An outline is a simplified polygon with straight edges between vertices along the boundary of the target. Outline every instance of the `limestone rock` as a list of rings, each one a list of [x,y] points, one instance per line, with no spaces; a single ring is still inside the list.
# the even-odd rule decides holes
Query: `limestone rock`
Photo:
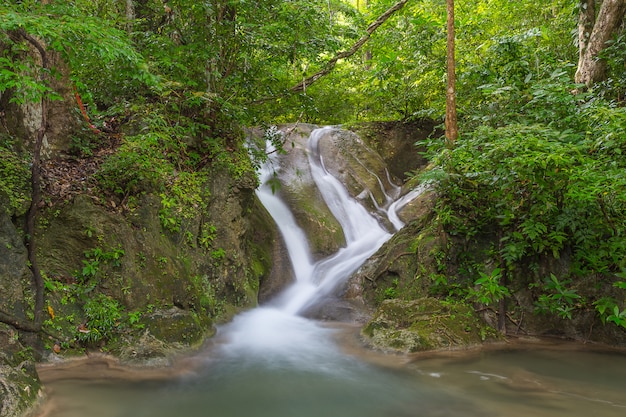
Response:
[[[458,304],[451,304],[432,298],[422,298],[408,301],[393,299],[383,301],[371,321],[364,327],[362,332],[367,343],[376,349],[402,352],[406,353],[445,348],[451,349],[471,346],[481,343],[486,334],[483,325],[470,307]]]

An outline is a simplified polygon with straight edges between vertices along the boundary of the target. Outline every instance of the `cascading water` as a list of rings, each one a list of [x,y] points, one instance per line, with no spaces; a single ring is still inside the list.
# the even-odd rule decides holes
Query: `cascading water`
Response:
[[[338,354],[330,341],[332,332],[327,328],[313,321],[301,317],[297,314],[330,294],[364,263],[392,235],[363,206],[350,196],[344,185],[326,170],[319,148],[319,140],[331,131],[331,126],[312,131],[307,148],[309,166],[316,185],[330,210],[342,227],[347,245],[332,256],[313,263],[305,234],[299,227],[289,209],[273,191],[268,182],[279,165],[277,153],[268,148],[270,157],[260,174],[261,186],[256,194],[275,220],[286,244],[295,275],[295,282],[267,306],[260,307],[237,316],[233,322],[221,329],[221,333],[227,341],[221,349],[228,355],[259,355],[263,361],[288,362],[292,366],[323,368],[329,359]],[[401,222],[395,219],[394,224],[401,228]],[[395,210],[392,217],[398,219]]]

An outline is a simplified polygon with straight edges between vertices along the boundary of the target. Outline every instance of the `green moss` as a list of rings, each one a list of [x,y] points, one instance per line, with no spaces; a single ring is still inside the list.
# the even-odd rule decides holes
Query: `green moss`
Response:
[[[373,347],[383,350],[394,350],[406,352],[413,352],[433,349],[466,347],[481,343],[485,336],[486,332],[483,325],[470,306],[458,303],[443,302],[434,298],[423,298],[415,300],[407,301],[394,299],[384,301],[372,319],[363,329],[362,333]]]
[[[16,153],[3,147],[2,142],[0,142],[0,207],[3,207],[9,215],[21,216],[27,212],[30,202],[30,195],[31,191],[30,184],[30,171],[28,167],[28,161],[22,158]]]
[[[207,334],[207,328],[210,328],[205,317],[202,321],[196,314],[173,307],[167,310],[161,310],[157,311],[145,318],[146,329],[155,337],[159,340],[169,343],[180,343],[191,346],[201,343],[204,338]]]

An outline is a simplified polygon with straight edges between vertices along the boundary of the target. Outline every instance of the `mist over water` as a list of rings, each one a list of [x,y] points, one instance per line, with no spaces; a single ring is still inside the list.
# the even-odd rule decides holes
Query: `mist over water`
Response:
[[[295,275],[294,284],[265,306],[240,314],[221,328],[197,360],[192,373],[166,381],[127,382],[92,379],[57,381],[49,385],[51,414],[55,417],[346,417],[489,417],[556,417],[614,417],[626,415],[626,356],[554,350],[542,351],[510,351],[444,358],[424,359],[399,367],[381,367],[347,354],[338,343],[339,328],[300,316],[300,312],[332,293],[392,235],[362,206],[349,196],[342,184],[329,174],[316,146],[332,128],[313,131],[309,145],[309,161],[316,183],[345,231],[347,246],[328,258],[313,262],[306,238],[287,206],[272,192],[267,182],[278,165],[274,153],[261,175],[262,183],[257,195],[275,219],[288,248]],[[389,201],[388,218],[396,229],[403,227],[395,211],[424,190],[416,190],[407,197]]]

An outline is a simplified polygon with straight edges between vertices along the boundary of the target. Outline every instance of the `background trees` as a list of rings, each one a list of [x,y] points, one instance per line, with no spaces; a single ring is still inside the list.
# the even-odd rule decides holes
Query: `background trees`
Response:
[[[593,0],[581,0],[579,6],[578,44],[580,53],[575,78],[576,82],[589,86],[594,83],[603,80],[605,76],[606,60],[601,54],[609,46],[609,42],[623,22],[624,13],[626,9],[626,3],[622,0],[607,0],[600,2]]]

